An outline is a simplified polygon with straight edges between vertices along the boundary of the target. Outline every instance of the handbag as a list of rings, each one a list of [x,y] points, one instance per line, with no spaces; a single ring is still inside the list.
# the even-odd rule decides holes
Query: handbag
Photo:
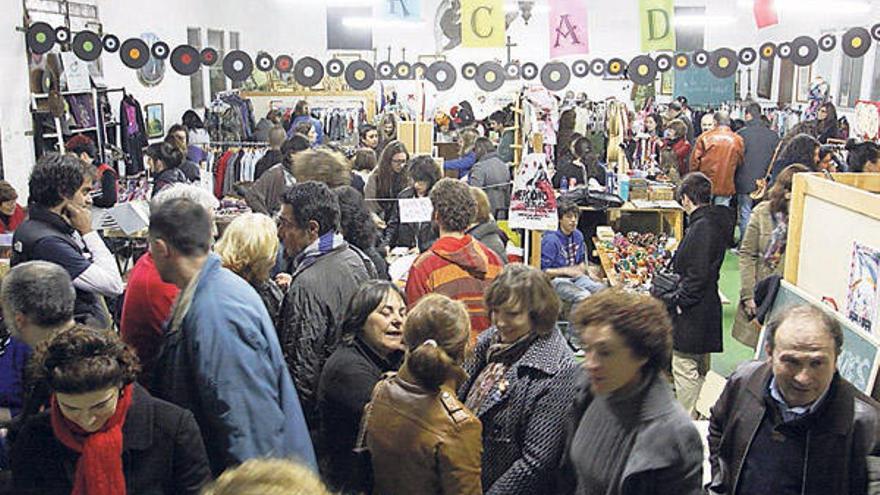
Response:
[[[661,300],[666,301],[677,291],[681,281],[681,276],[673,271],[671,266],[672,258],[663,267],[655,272],[652,281],[650,292],[652,296]]]
[[[770,181],[772,169],[777,157],[779,151],[782,145],[782,141],[780,140],[769,163],[766,173],[762,178],[756,180],[756,188],[750,195],[751,199],[756,202],[762,201],[765,197],[768,191],[768,186]]]

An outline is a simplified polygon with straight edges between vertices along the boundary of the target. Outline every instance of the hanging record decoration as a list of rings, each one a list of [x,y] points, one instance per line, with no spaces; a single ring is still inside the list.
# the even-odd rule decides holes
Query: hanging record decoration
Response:
[[[586,77],[590,72],[590,68],[589,64],[586,60],[580,59],[573,62],[571,67],[571,71],[576,77],[581,78]]]
[[[392,79],[394,75],[394,65],[387,61],[379,63],[377,67],[376,66],[377,79],[384,80]]]
[[[508,80],[515,80],[520,79],[521,73],[521,68],[517,63],[511,62],[505,65],[505,70],[506,76]]]
[[[200,67],[200,54],[194,47],[187,45],[178,45],[171,53],[171,66],[176,73],[186,76],[191,75],[197,72]]]
[[[464,79],[469,80],[473,80],[476,76],[478,67],[474,62],[469,62],[462,65],[461,70],[462,75]]]
[[[202,65],[209,66],[213,66],[217,61],[219,57],[218,52],[214,49],[209,47],[201,50],[200,55],[200,60]]]
[[[757,59],[757,52],[752,48],[747,47],[740,50],[738,57],[740,63],[744,65],[750,65],[754,63]]]
[[[870,32],[872,36],[875,41],[880,41],[880,23],[876,23],[878,24],[873,25]]]
[[[660,54],[655,59],[655,64],[659,72],[665,72],[669,71],[672,67],[673,63],[672,56],[665,54]]]
[[[350,63],[345,67],[344,72],[345,81],[352,90],[359,91],[363,91],[371,87],[375,80],[375,71],[372,65],[365,61],[361,60],[357,60]]]
[[[690,65],[690,57],[685,53],[680,53],[675,55],[674,60],[674,65],[677,70],[686,70]]]
[[[73,51],[78,58],[88,62],[93,61],[100,57],[103,50],[103,45],[101,39],[96,33],[89,31],[81,31],[75,35],[72,45]]]
[[[710,72],[717,78],[727,78],[735,74],[738,67],[738,54],[729,48],[720,48],[712,52],[710,56],[709,67]]]
[[[646,55],[639,55],[632,59],[629,64],[627,71],[628,78],[636,84],[641,85],[649,85],[654,83],[657,73],[657,67],[655,61],[650,57]]]
[[[451,89],[456,82],[457,76],[455,69],[451,64],[445,61],[434,61],[428,68],[426,72],[426,79],[434,84],[437,90],[444,91]]]
[[[537,65],[531,62],[526,62],[528,63],[523,64],[521,68],[521,74],[524,80],[531,80],[535,79],[538,75],[539,71]]]
[[[859,58],[865,55],[871,46],[872,40],[870,34],[866,29],[859,27],[850,28],[843,36],[842,41],[842,47],[845,54],[852,58]]]
[[[292,70],[294,65],[292,57],[288,55],[281,55],[275,58],[275,68],[281,73],[288,73]]]
[[[550,91],[559,91],[565,88],[570,83],[571,72],[569,68],[566,64],[559,62],[551,62],[544,65],[541,71],[540,78],[544,87]]]
[[[704,50],[697,50],[693,55],[693,63],[695,67],[701,68],[706,67],[709,63],[709,53]]]
[[[254,62],[257,69],[263,72],[267,72],[271,70],[274,66],[274,60],[272,56],[267,53],[263,52],[258,54]]]
[[[609,76],[619,76],[623,74],[626,69],[626,63],[622,59],[616,58],[611,58],[607,64],[606,71]]]
[[[294,78],[297,83],[305,87],[311,87],[317,85],[324,78],[324,67],[318,60],[312,57],[304,57],[297,61],[294,67]]]
[[[427,71],[427,65],[421,62],[417,62],[412,65],[412,72],[415,79],[421,80],[425,79]]]
[[[813,38],[806,36],[799,36],[792,41],[791,44],[792,50],[791,59],[794,64],[800,66],[807,66],[812,64],[817,59],[819,52],[819,48],[817,43]]]
[[[152,57],[158,60],[162,60],[166,59],[169,55],[170,49],[166,42],[158,41],[152,45],[151,50]]]
[[[762,59],[769,59],[773,58],[776,54],[777,49],[775,44],[771,42],[766,43],[762,44],[759,50],[759,54]]]
[[[28,49],[35,54],[44,54],[52,49],[56,40],[56,34],[52,27],[48,24],[43,22],[36,22],[29,26],[26,33],[26,44]]]
[[[120,45],[120,41],[118,37],[112,34],[108,34],[103,37],[102,42],[104,50],[110,53],[114,53],[119,50]]]
[[[594,59],[590,65],[590,72],[595,76],[602,76],[605,72],[606,68],[606,64],[605,60],[601,59]]]
[[[148,63],[150,51],[146,43],[142,40],[138,38],[131,38],[123,42],[120,48],[120,57],[124,65],[132,69],[139,69]]]
[[[503,67],[499,64],[495,62],[484,62],[478,67],[476,76],[474,79],[478,87],[483,91],[492,92],[498,90],[503,84],[506,79],[506,73]]]
[[[819,38],[818,42],[820,50],[827,52],[833,50],[836,46],[837,42],[837,38],[832,34],[826,34]]]
[[[786,42],[780,43],[777,47],[777,54],[779,58],[785,60],[790,58],[792,53],[792,48],[791,43]]]
[[[71,39],[71,35],[70,30],[66,27],[62,26],[55,29],[55,41],[60,44],[68,43]]]
[[[408,62],[402,61],[395,65],[394,72],[397,79],[403,80],[407,80],[412,79],[412,66]]]
[[[330,60],[326,64],[326,72],[329,76],[334,77],[339,77],[345,73],[345,64],[340,60],[335,58]]]
[[[223,64],[223,73],[231,80],[237,82],[246,80],[251,76],[254,66],[252,59],[248,54],[240,50],[233,50],[224,57]]]

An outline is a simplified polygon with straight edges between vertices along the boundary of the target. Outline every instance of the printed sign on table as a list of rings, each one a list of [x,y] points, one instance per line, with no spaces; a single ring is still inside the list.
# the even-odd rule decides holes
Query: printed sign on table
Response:
[[[541,153],[533,153],[525,156],[517,171],[513,184],[512,195],[509,212],[509,228],[520,228],[530,230],[556,230],[558,226],[557,205],[555,194],[548,175],[547,156]]]
[[[878,316],[880,301],[880,292],[878,292],[878,280],[880,280],[880,251],[854,242],[848,286],[846,312],[847,317],[868,332],[877,327]]]
[[[433,206],[429,197],[420,198],[398,199],[398,204],[400,215],[400,223],[411,223],[432,222]]]

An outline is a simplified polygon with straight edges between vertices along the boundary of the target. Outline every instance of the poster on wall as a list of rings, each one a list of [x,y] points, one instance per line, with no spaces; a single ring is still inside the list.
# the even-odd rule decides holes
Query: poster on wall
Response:
[[[673,0],[639,0],[641,35],[641,50],[645,52],[669,50],[675,50],[676,46],[673,16],[674,11]]]
[[[416,21],[421,20],[421,8],[422,0],[384,0],[381,4],[379,16],[384,19],[391,20]]]
[[[461,0],[461,30],[463,47],[475,47],[480,48],[505,46],[505,16],[503,0]]]
[[[550,57],[554,58],[568,55],[589,54],[587,9],[586,0],[550,0],[550,18],[549,27]]]
[[[513,229],[542,230],[556,230],[558,226],[557,206],[555,195],[548,173],[547,155],[540,153],[534,153],[524,156],[514,178],[509,213],[509,226]]]
[[[88,67],[88,63],[81,60],[72,52],[63,52],[60,54],[64,70],[62,75],[65,85],[66,91],[73,92],[82,92],[91,90],[90,76]]]
[[[865,330],[877,334],[880,329],[877,323],[880,316],[880,292],[878,292],[878,280],[880,280],[880,250],[857,243],[853,243],[853,249],[847,294],[846,311],[847,317]]]

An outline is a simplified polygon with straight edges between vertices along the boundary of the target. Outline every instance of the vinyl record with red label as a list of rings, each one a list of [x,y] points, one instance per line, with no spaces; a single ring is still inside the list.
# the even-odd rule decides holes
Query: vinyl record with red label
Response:
[[[293,58],[288,55],[281,55],[275,58],[275,68],[281,73],[289,73],[293,69],[294,63]]]
[[[617,58],[611,58],[607,64],[606,71],[609,76],[619,76],[623,74],[626,69],[626,62],[621,59]]]
[[[539,71],[537,65],[531,62],[526,62],[528,63],[523,64],[521,68],[521,74],[523,79],[527,80],[531,80],[535,79],[538,75]]]
[[[215,64],[219,59],[219,55],[217,51],[213,48],[208,47],[201,50],[200,55],[201,64],[207,66],[211,66]]]
[[[679,53],[674,56],[674,66],[676,70],[686,70],[690,65],[691,60],[689,55],[685,53]]]
[[[633,58],[628,65],[627,74],[628,78],[636,84],[641,85],[650,85],[654,83],[657,75],[657,67],[655,61],[650,57],[646,55],[640,55]]]
[[[187,76],[196,73],[200,67],[200,54],[198,50],[191,46],[187,45],[179,45],[172,50],[170,58],[170,63],[173,70],[179,74]]]
[[[588,76],[590,72],[590,68],[589,64],[586,60],[580,59],[573,62],[571,66],[571,71],[576,77],[581,78]]]
[[[673,60],[671,56],[667,54],[660,54],[655,59],[655,63],[659,72],[666,72],[672,69],[673,65]]]
[[[692,59],[694,66],[701,68],[706,67],[709,63],[709,53],[704,50],[698,50],[694,52]]]
[[[103,44],[100,37],[95,33],[91,31],[81,31],[74,36],[72,45],[73,51],[78,58],[84,61],[90,62],[99,58],[103,50]]]
[[[748,66],[752,64],[756,61],[758,56],[756,50],[750,47],[747,47],[740,50],[738,57],[740,64]]]
[[[369,89],[373,84],[375,80],[375,71],[372,65],[363,60],[355,60],[347,65],[344,70],[345,81],[352,90],[359,91],[363,91]]]
[[[112,34],[105,34],[102,40],[103,46],[105,51],[109,53],[114,53],[118,51],[121,45],[120,41],[118,37]]]
[[[318,60],[312,57],[304,57],[297,61],[294,67],[294,78],[299,85],[306,87],[311,87],[320,83],[324,76],[324,67]]]
[[[403,61],[395,64],[395,75],[396,79],[404,80],[408,80],[413,78],[412,71],[412,67],[410,63]]]
[[[592,75],[596,76],[600,76],[604,75],[606,68],[606,63],[604,59],[598,59],[598,58],[591,61],[590,66],[590,71]]]
[[[53,28],[48,24],[44,22],[35,22],[28,27],[26,34],[26,44],[29,50],[35,54],[44,54],[52,49],[56,40],[56,34]]]
[[[68,43],[71,39],[71,33],[69,29],[64,26],[60,26],[55,29],[55,39],[58,44],[63,44]]]
[[[340,59],[334,58],[326,62],[326,72],[329,76],[333,77],[337,77],[343,75],[345,71],[345,64]]]
[[[394,76],[394,66],[391,62],[387,61],[383,61],[378,64],[376,68],[376,78],[380,80],[391,80]]]
[[[800,66],[807,66],[812,64],[818,58],[819,50],[818,43],[812,38],[808,36],[799,36],[792,41],[791,44],[792,50],[791,59],[794,64]]]
[[[506,78],[506,73],[503,67],[499,64],[495,62],[484,62],[478,67],[476,76],[474,80],[479,88],[484,91],[491,92],[495,91],[501,88]]]
[[[240,50],[234,50],[226,54],[223,61],[223,73],[231,80],[237,82],[243,81],[249,78],[253,74],[254,65],[250,56],[246,53]]]
[[[257,69],[263,72],[267,72],[271,70],[274,66],[274,58],[267,53],[263,52],[257,55],[254,62]]]
[[[144,41],[138,38],[129,38],[120,46],[120,57],[124,65],[132,69],[139,69],[148,63],[150,56],[150,49]]]
[[[776,44],[771,42],[763,43],[759,49],[759,56],[763,59],[770,59],[776,56],[777,49]]]
[[[837,43],[837,39],[835,35],[831,34],[827,34],[820,37],[818,41],[819,47],[823,52],[827,52],[831,51],[835,48]]]
[[[417,62],[412,65],[412,70],[414,78],[418,80],[424,80],[426,77],[427,69],[428,69],[427,65],[421,62]]]
[[[434,84],[437,90],[444,91],[451,89],[455,83],[457,78],[457,74],[453,66],[449,63],[445,61],[434,61],[428,68],[426,75],[426,79]]]
[[[476,77],[478,68],[477,63],[469,62],[462,65],[461,70],[462,75],[464,79],[468,80],[472,80]]]
[[[154,58],[158,60],[163,60],[167,58],[170,53],[170,49],[167,43],[161,41],[157,41],[152,45],[151,49],[151,53]]]
[[[712,52],[710,56],[709,67],[710,72],[717,78],[727,78],[735,74],[739,64],[738,56],[736,52],[728,48],[720,48]]]
[[[865,29],[861,27],[850,28],[843,36],[842,41],[842,47],[845,54],[850,57],[855,58],[859,58],[865,55],[870,48],[872,41],[870,33]]]

